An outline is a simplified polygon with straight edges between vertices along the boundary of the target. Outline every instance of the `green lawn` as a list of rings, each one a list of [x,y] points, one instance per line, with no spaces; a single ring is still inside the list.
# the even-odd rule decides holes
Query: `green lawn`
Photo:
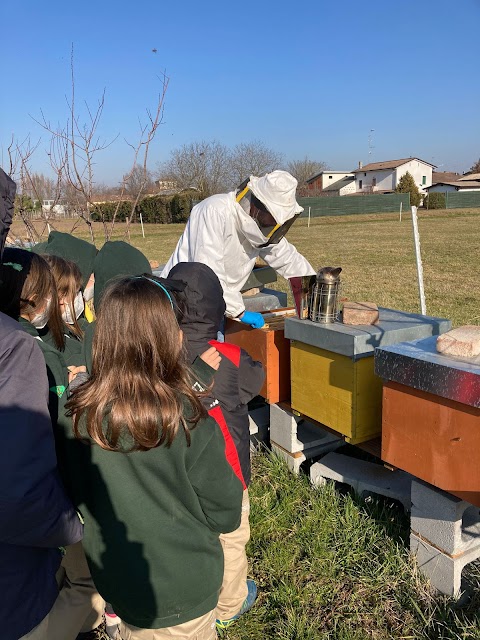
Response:
[[[287,237],[307,258],[315,268],[329,264],[343,267],[343,292],[351,300],[363,300],[408,311],[419,311],[418,291],[411,220],[408,214],[399,223],[398,214],[344,216],[312,219],[310,229],[304,219],[297,221]],[[420,211],[419,220],[427,309],[428,314],[449,317],[456,325],[480,322],[479,295],[480,267],[480,208],[464,211],[456,210]],[[139,224],[132,226],[131,241],[149,257],[164,262],[168,259],[183,229],[183,225],[145,225],[146,239],[142,238]],[[104,239],[101,223],[95,223],[95,231],[98,247]],[[125,224],[118,224],[115,230],[115,239],[123,239],[125,232]],[[73,221],[62,221],[57,225],[60,230],[70,230]],[[75,231],[80,237],[89,237],[84,223]],[[13,230],[18,234],[26,236],[22,224],[16,221]],[[288,284],[279,277],[278,288],[287,291]],[[40,232],[44,225],[36,223]]]
[[[254,609],[242,619],[224,636],[226,640],[267,639],[295,640],[432,639],[480,639],[480,570],[474,565],[469,573],[474,595],[467,604],[461,606],[454,601],[433,594],[425,581],[417,572],[408,552],[408,521],[400,508],[387,502],[362,502],[349,494],[340,494],[331,484],[317,489],[311,487],[306,476],[293,477],[279,460],[267,455],[256,455],[254,461],[254,479],[250,488],[252,537],[248,550],[252,574],[259,586],[259,597]],[[397,215],[314,218],[309,229],[305,220],[297,222],[288,237],[316,268],[327,264],[343,266],[344,295],[353,300],[366,300],[409,311],[419,310],[411,221],[406,215],[400,224]],[[420,212],[420,229],[428,313],[451,318],[455,324],[479,323],[480,237],[480,210]],[[146,226],[147,238],[143,240],[138,225],[132,228],[132,242],[149,256],[162,262],[167,260],[182,230],[182,225]],[[125,225],[119,225],[117,239],[123,237]],[[22,234],[22,227],[16,222],[15,231]],[[101,230],[97,224],[97,238],[101,239]],[[278,286],[286,290],[283,280]],[[80,234],[88,236],[84,227]]]

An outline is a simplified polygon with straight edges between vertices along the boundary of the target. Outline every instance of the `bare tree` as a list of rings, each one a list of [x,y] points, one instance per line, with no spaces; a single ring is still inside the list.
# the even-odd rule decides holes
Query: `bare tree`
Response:
[[[260,176],[277,169],[281,168],[283,160],[283,154],[270,149],[257,140],[247,143],[242,143],[235,146],[229,155],[229,185],[232,189],[237,186],[251,175]]]
[[[328,166],[326,162],[312,160],[306,156],[301,160],[290,161],[286,168],[297,180],[300,188],[304,186],[307,180],[320,172],[328,169]]]
[[[144,170],[143,166],[139,164],[136,164],[131,171],[124,175],[122,181],[125,185],[125,193],[129,196],[135,198],[137,194],[143,196],[154,187],[154,181],[153,174],[149,169]]]
[[[170,180],[176,183],[179,188],[184,189],[193,188],[198,190],[203,197],[224,191],[229,185],[228,167],[229,159],[229,150],[216,140],[208,142],[204,141],[191,143],[173,151],[169,160],[159,167],[158,179]]]

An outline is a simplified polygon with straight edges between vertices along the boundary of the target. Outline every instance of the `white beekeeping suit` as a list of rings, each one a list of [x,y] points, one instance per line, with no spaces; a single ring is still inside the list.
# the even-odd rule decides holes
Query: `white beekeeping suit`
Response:
[[[299,276],[312,275],[316,272],[309,263],[283,236],[302,210],[295,199],[296,179],[285,171],[275,171],[260,178],[251,176],[245,188],[238,193],[233,192],[211,196],[193,208],[183,234],[162,273],[166,278],[172,267],[181,262],[201,262],[212,268],[218,276],[223,289],[227,315],[231,317],[241,316],[245,309],[240,291],[251,273],[258,256],[286,279]]]

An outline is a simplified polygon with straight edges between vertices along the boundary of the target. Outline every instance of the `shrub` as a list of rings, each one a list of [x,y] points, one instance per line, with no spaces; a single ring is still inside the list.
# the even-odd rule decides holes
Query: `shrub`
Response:
[[[437,192],[432,192],[425,196],[423,206],[427,209],[446,209],[446,198],[445,193]]]
[[[116,221],[123,222],[130,216],[132,208],[132,203],[127,201],[121,201],[120,203],[112,202],[97,203],[91,211],[91,221],[102,221],[109,222],[112,220],[118,205],[118,211],[116,217]],[[136,216],[134,213],[132,220],[136,222]]]
[[[410,193],[410,205],[418,207],[421,201],[422,197],[412,175],[407,171],[400,179],[399,183],[395,190],[398,193]]]

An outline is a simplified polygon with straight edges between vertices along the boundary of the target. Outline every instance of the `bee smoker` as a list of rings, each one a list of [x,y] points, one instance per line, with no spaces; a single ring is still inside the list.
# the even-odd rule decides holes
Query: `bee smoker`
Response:
[[[337,319],[339,311],[339,298],[341,283],[340,279],[341,267],[325,267],[320,269],[312,284],[309,296],[309,319],[314,322],[325,323],[333,323]]]

